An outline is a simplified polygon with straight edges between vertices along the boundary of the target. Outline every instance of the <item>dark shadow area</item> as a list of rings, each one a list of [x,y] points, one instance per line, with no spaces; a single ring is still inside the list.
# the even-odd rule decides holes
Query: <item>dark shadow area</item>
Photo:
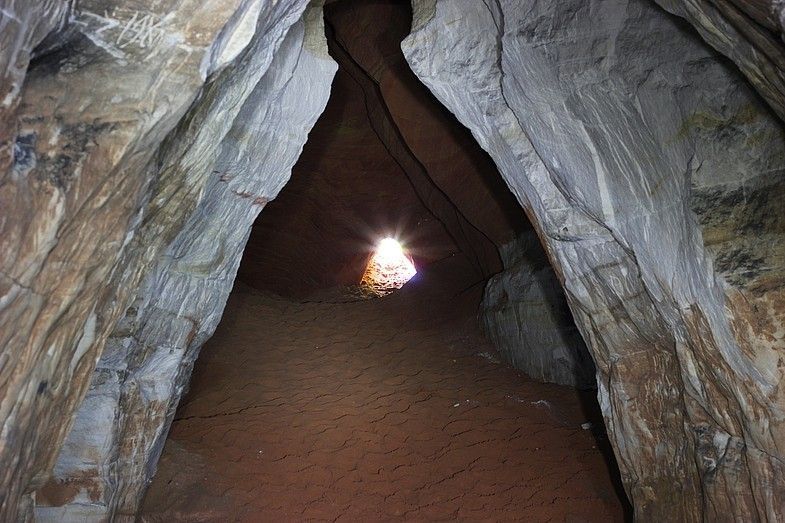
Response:
[[[600,407],[598,403],[596,390],[578,391],[582,412],[590,425],[589,429],[595,441],[597,449],[602,453],[607,467],[607,471],[622,507],[625,522],[632,522],[634,518],[634,509],[627,496],[621,477],[617,462],[611,442],[609,438]]]

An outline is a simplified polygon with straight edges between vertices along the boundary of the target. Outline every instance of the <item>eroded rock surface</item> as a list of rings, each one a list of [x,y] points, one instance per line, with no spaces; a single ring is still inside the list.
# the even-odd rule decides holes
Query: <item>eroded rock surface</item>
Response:
[[[785,118],[781,0],[656,0],[663,7],[689,21],[712,47],[732,60],[769,105],[762,102],[739,73],[676,18],[644,0],[545,1],[487,0],[417,0],[413,33],[403,47],[415,72],[488,151],[536,227],[597,366],[599,395],[627,488],[641,520],[785,520],[783,357],[785,254],[785,142],[779,118]],[[160,0],[144,7],[121,0],[5,0],[0,7],[0,470],[0,521],[29,518],[36,489],[39,519],[100,519],[135,511],[200,346],[216,327],[253,219],[285,182],[311,125],[323,108],[334,67],[325,51],[318,4],[302,21],[308,0]],[[401,19],[395,3],[379,2],[385,17],[336,7],[352,24],[336,25],[336,39],[352,58],[375,132],[397,161],[414,164],[422,200],[439,191],[429,205],[455,236],[461,229],[473,231],[459,242],[483,272],[495,266],[494,248],[501,248],[505,269],[486,289],[485,326],[510,359],[542,379],[578,384],[587,379],[578,343],[558,341],[563,313],[543,307],[558,297],[548,268],[523,260],[505,209],[485,204],[488,186],[455,173],[485,173],[488,160],[472,152],[466,136],[444,132],[434,105],[419,105],[416,83],[401,76],[402,62],[389,51]],[[90,389],[50,481],[46,482],[88,384]],[[363,45],[365,33],[373,33],[377,46]],[[377,33],[380,18],[392,29]],[[548,342],[528,351],[535,338]]]
[[[74,1],[52,0],[7,0],[2,3],[0,15],[0,168],[3,172],[10,167],[14,159],[16,136],[16,127],[15,114],[20,100],[27,69],[35,48],[44,40],[49,33],[63,27],[71,13]]]
[[[222,179],[223,189],[216,189],[214,167],[220,152],[226,168],[242,162],[250,138],[275,141],[247,118],[248,129],[238,128],[237,151],[221,145],[248,99],[267,108],[273,101],[253,92],[279,45],[306,8],[307,0],[268,3],[260,0],[160,1],[141,10],[121,0],[111,2],[83,0],[72,13],[71,2],[5,2],[2,11],[2,127],[0,131],[0,167],[10,164],[0,185],[2,261],[0,269],[0,343],[3,349],[0,371],[0,520],[29,517],[32,491],[45,481],[107,338],[136,294],[138,299],[112,339],[125,335],[135,342],[109,352],[96,381],[100,390],[85,407],[102,425],[76,431],[85,437],[83,453],[97,447],[106,454],[90,454],[97,469],[75,460],[61,467],[67,486],[59,494],[48,488],[40,493],[51,505],[86,499],[124,507],[133,502],[160,435],[165,433],[165,413],[185,380],[190,357],[215,325],[242,247],[243,233],[264,201],[280,188],[289,169],[283,161],[266,178]],[[328,89],[329,66],[307,79],[311,95],[295,103],[301,111],[281,146],[295,158]],[[160,349],[177,361],[177,348],[186,354],[182,365],[158,366],[145,358]],[[317,39],[308,37],[306,46],[319,62],[329,63]],[[284,89],[269,79],[267,96],[279,96]],[[113,478],[111,488],[93,484],[92,477]],[[118,480],[130,493],[127,498],[113,494]],[[114,420],[110,416],[119,400],[124,416]],[[117,432],[102,441],[110,423]],[[210,284],[196,285],[197,273]],[[121,387],[130,374],[133,386]],[[199,274],[200,259],[208,270]],[[128,474],[118,473],[118,463]]]
[[[785,144],[781,124],[733,67],[675,19],[646,2],[634,0],[532,2],[417,1],[412,35],[404,42],[404,52],[416,73],[474,134],[491,156],[534,222],[565,289],[571,309],[596,362],[599,396],[627,490],[641,520],[674,521],[784,519],[782,442],[785,438],[782,386],[783,346],[782,211],[775,199],[785,183]]]
[[[785,46],[782,39],[783,25],[785,21],[785,4],[780,0],[655,0],[660,6],[690,22],[710,45],[733,61],[781,118],[785,119]]]
[[[505,269],[490,278],[486,286],[480,309],[480,318],[485,333],[494,344],[506,362],[538,380],[587,389],[595,386],[594,365],[568,308],[562,288],[534,232],[530,231],[521,235],[518,239],[503,246],[500,251]]]
[[[3,128],[14,142],[13,165],[2,173],[0,236],[4,255],[0,267],[0,320],[3,352],[0,373],[0,439],[0,519],[12,519],[30,508],[28,493],[43,480],[69,427],[68,419],[81,398],[106,337],[137,286],[131,279],[121,288],[111,284],[118,261],[126,254],[146,201],[155,186],[154,151],[191,105],[208,76],[224,65],[242,32],[234,21],[253,7],[250,1],[161,1],[142,12],[119,2],[85,0],[64,28],[69,2],[4,3],[3,20],[17,21],[19,39],[2,51],[18,76],[32,47],[52,29],[63,28],[59,37],[47,43],[28,70],[16,112],[9,106],[10,124]],[[9,85],[11,94],[20,80],[17,76]]]
[[[251,224],[267,202],[275,197],[286,181],[313,124],[324,107],[335,66],[326,54],[320,8],[311,9],[300,22],[305,4],[267,4],[259,14],[255,35],[240,57],[217,77],[163,150],[164,172],[175,180],[163,187],[169,194],[154,197],[178,200],[160,205],[160,214],[151,213],[141,229],[142,247],[155,243],[142,235],[148,231],[180,231],[156,259],[130,308],[111,334],[88,393],[56,465],[53,479],[39,492],[38,520],[94,519],[133,514],[152,475],[174,413],[202,344],[210,337],[218,323],[235,276]],[[196,199],[193,211],[180,210],[191,197]],[[175,220],[181,216],[186,218],[184,225]]]

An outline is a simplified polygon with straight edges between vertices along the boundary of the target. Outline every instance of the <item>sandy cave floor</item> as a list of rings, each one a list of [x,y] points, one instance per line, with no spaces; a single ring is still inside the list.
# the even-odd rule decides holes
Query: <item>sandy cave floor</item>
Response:
[[[585,414],[581,396],[570,388],[536,383],[498,362],[495,351],[479,334],[475,315],[481,284],[463,291],[462,264],[454,259],[386,298],[344,302],[338,299],[297,303],[237,285],[230,299],[221,326],[199,356],[189,392],[180,407],[141,512],[141,521],[439,521],[622,521],[623,508],[601,450],[603,437],[581,427],[586,422],[600,423],[595,413]]]

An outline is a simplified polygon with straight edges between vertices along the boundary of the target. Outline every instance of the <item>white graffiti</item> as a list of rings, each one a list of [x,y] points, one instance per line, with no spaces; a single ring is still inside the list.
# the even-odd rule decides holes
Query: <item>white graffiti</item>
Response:
[[[82,11],[77,22],[86,29],[85,33],[92,41],[106,50],[113,55],[119,58],[125,58],[124,50],[133,47],[144,49],[154,49],[166,39],[177,40],[171,33],[169,25],[174,18],[174,12],[162,17],[149,12],[133,11],[120,11],[106,12],[102,15],[95,13]]]

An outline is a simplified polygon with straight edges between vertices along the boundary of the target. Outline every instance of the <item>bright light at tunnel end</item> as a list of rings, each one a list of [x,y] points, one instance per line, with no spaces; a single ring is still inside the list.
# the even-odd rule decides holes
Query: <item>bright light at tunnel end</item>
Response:
[[[381,240],[378,244],[376,251],[376,255],[381,263],[386,264],[397,263],[404,255],[402,245],[395,239],[389,237]]]
[[[362,282],[375,290],[377,294],[384,295],[400,288],[413,277],[417,274],[416,268],[409,257],[405,254],[403,246],[395,239],[391,237],[386,237],[379,241],[365,271]]]

